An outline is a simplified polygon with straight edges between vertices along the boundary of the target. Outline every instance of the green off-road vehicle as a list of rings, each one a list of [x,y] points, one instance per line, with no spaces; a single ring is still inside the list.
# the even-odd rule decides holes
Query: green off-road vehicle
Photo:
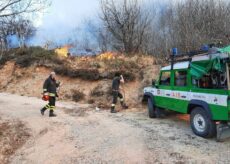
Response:
[[[161,68],[158,80],[153,82],[152,86],[144,88],[144,100],[147,100],[148,104],[148,113],[150,118],[154,118],[158,117],[158,111],[162,111],[164,109],[175,111],[184,114],[190,114],[190,124],[193,131],[196,135],[206,138],[214,137],[218,131],[218,125],[220,130],[220,131],[229,128],[230,116],[230,59],[229,52],[230,46],[222,49],[211,50],[212,52],[207,52],[189,53],[187,57],[184,55],[173,56],[171,59],[171,65]]]

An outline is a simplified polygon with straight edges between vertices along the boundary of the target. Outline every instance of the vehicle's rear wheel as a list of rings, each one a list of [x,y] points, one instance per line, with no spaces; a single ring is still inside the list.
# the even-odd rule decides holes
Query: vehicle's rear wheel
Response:
[[[214,137],[216,134],[216,123],[212,120],[209,117],[207,113],[204,109],[200,107],[197,107],[193,109],[190,116],[190,124],[192,129],[195,134],[201,137],[208,138]]]
[[[156,118],[156,107],[155,107],[151,98],[148,98],[148,114],[150,118]]]

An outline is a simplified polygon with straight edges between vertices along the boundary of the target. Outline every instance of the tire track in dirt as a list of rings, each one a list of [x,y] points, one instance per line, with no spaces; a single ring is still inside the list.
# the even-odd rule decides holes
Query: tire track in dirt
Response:
[[[149,119],[145,112],[126,112],[115,114],[111,114],[107,111],[101,111],[97,112],[89,105],[76,104],[71,102],[58,102],[57,118],[49,118],[46,114],[43,118],[38,111],[45,104],[41,100],[30,97],[25,97],[3,93],[0,93],[0,100],[1,104],[0,109],[1,117],[12,121],[17,119],[23,122],[30,130],[31,137],[22,148],[18,150],[11,160],[11,163],[20,164],[29,163],[36,164],[45,163],[43,164],[80,163],[116,163],[120,164],[127,163],[229,163],[230,159],[230,142],[221,143],[217,143],[213,140],[208,140],[197,137],[190,130],[188,122],[180,120],[176,116],[171,116],[166,119]]]

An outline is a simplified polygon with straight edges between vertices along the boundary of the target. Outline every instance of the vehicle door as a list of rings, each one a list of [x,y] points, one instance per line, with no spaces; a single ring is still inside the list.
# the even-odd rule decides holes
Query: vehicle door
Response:
[[[154,97],[156,106],[168,109],[172,109],[173,105],[173,102],[171,96],[172,86],[171,88],[172,79],[171,81],[172,77],[171,70],[166,70],[168,71],[161,71],[159,80],[157,85],[157,89],[156,93]]]
[[[180,70],[173,70],[172,86],[173,88],[171,94],[173,105],[173,110],[181,113],[185,113],[187,112],[187,108],[189,101],[189,94],[190,90],[189,86],[188,69],[184,69]]]

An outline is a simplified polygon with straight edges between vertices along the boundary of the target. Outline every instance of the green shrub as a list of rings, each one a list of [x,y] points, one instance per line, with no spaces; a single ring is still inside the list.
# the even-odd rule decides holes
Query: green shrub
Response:
[[[29,51],[31,54],[31,56],[33,56],[37,58],[38,59],[42,59],[49,60],[54,58],[52,57],[56,57],[56,55],[54,51],[55,50],[46,50],[40,47],[31,47],[30,46]]]
[[[44,63],[45,60],[52,60],[56,58],[55,52],[51,50],[46,50],[40,47],[30,47],[28,48],[22,48],[10,49],[9,51],[5,52],[3,57],[0,61],[0,64],[3,65],[8,61],[13,60],[17,63],[16,64],[22,67],[28,67],[34,64],[39,63]]]
[[[76,70],[72,70],[70,76],[73,77],[78,77],[84,80],[99,80],[100,78],[100,74],[98,70],[96,69],[78,69]]]
[[[7,62],[15,58],[11,55],[3,55],[0,59],[0,68],[2,68],[5,64]]]
[[[17,48],[19,49],[15,49],[15,55],[18,56],[29,55],[29,52],[27,48]]]
[[[16,61],[16,64],[20,66],[21,67],[28,67],[32,65],[32,63],[33,65],[36,60],[36,58],[31,56],[20,56],[22,57],[18,57]]]
[[[28,48],[23,48],[13,49],[8,52],[9,53],[14,54],[14,58],[16,62],[16,64],[20,66],[21,67],[28,67],[34,64],[39,63],[46,63],[43,61],[52,61],[50,60],[57,62],[56,64],[60,64],[60,60],[57,59],[57,56],[56,56],[54,51],[52,50],[46,50],[41,47],[30,47]]]
[[[124,79],[129,82],[131,81],[135,81],[136,77],[134,73],[126,71],[126,72],[123,73]]]
[[[65,65],[61,66],[56,66],[54,69],[55,72],[60,75],[67,76],[68,76],[69,70],[70,69],[66,66]]]
[[[96,69],[74,69],[68,66],[64,65],[65,66],[59,66],[54,69],[54,71],[58,74],[65,76],[67,76],[73,78],[80,78],[84,80],[92,80],[90,81],[99,80],[100,78],[100,74],[98,70]]]

